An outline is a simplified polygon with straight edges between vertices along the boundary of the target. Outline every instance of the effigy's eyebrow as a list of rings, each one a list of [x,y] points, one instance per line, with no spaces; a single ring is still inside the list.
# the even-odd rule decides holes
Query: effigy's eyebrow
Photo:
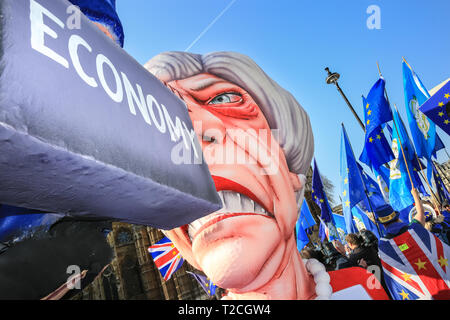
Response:
[[[190,88],[191,91],[195,91],[195,92],[204,90],[205,89],[213,85],[220,83],[223,83],[227,82],[222,79],[212,78],[207,78],[198,81],[191,87]]]

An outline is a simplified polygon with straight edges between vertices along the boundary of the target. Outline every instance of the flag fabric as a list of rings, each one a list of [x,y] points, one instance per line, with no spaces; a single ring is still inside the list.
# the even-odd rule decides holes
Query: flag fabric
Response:
[[[431,97],[425,102],[421,105],[420,110],[422,112],[445,132],[450,136],[450,81],[449,81]],[[438,141],[435,142],[438,144]]]
[[[312,192],[311,194],[314,201],[319,207],[321,211],[321,218],[326,222],[331,222],[331,217],[332,211],[330,206],[326,195],[324,191],[323,185],[318,167],[315,158],[314,160],[314,164],[312,184]]]
[[[450,299],[450,268],[448,261],[450,254],[450,247],[441,241],[434,235],[417,223],[412,223],[409,227],[407,231],[391,239],[382,238],[379,242],[379,254],[382,264],[385,282],[394,300],[409,300]]]
[[[203,275],[188,271],[185,271],[189,274],[197,280],[197,281],[203,289],[209,296],[213,296],[215,294],[217,287],[210,279]]]
[[[370,123],[370,127],[366,126],[364,147],[359,159],[362,162],[366,164],[370,167],[372,166],[377,168],[383,164],[388,162],[394,158],[388,142],[384,134],[380,120],[375,117],[375,112],[379,110],[377,108],[378,104],[371,104],[363,97],[363,105],[365,124]],[[392,120],[392,115],[389,106],[387,112]],[[378,124],[375,128],[372,124]],[[384,97],[384,88],[383,90],[383,99]]]
[[[118,15],[116,11],[116,7],[115,0],[68,0],[73,4],[79,7],[83,14],[87,16],[92,22],[98,23],[107,30],[117,44],[123,47],[124,43],[124,34],[122,25]]]
[[[371,133],[385,123],[392,120],[392,115],[390,107],[385,96],[385,80],[381,77],[373,86],[367,96],[367,100],[363,97],[364,110],[365,118],[365,123],[366,133],[370,135]]]
[[[434,164],[435,163],[432,163],[433,169],[433,173],[435,184],[435,186],[437,190],[437,192],[441,200],[441,202],[445,200],[447,200],[450,204],[450,194],[447,189],[441,178],[439,173],[438,173],[437,169]]]
[[[438,134],[436,132],[436,136],[435,147],[433,151],[433,156],[436,160],[437,158],[437,151],[441,150],[446,148],[442,140]]]
[[[380,167],[376,169],[372,167],[372,170],[376,178],[378,186],[384,199],[386,203],[389,203],[389,169],[383,166],[380,166]]]
[[[335,225],[336,230],[339,236],[341,243],[345,243],[345,237],[348,233],[346,228],[346,224],[344,216],[339,214],[334,213],[332,214]]]
[[[353,207],[366,197],[365,192],[365,187],[352,148],[348,139],[344,125],[342,125],[340,152],[340,167],[341,189],[343,213],[346,223],[346,230],[350,233],[356,233],[358,230],[355,225],[351,209]]]
[[[403,147],[409,168],[410,172],[414,185],[423,196],[429,196],[419,176],[419,172],[426,167],[418,158],[416,152],[407,132],[404,123],[397,110],[395,109],[393,113],[396,125],[395,129],[396,137],[399,137],[400,140],[397,139],[397,143],[400,141]],[[399,157],[401,157],[401,161],[404,161],[401,146],[397,146],[399,151]]]
[[[411,193],[412,186],[408,174],[408,169],[412,179],[414,179],[414,172],[410,160],[415,158],[414,150],[409,141],[407,134],[397,110],[394,110],[393,114],[396,126],[393,130],[392,143],[392,149],[395,156],[394,160],[390,162],[389,191],[389,195],[390,205],[397,211],[401,211],[415,202]],[[403,156],[401,145],[403,148],[407,162],[408,167],[407,169]],[[418,183],[413,181],[414,185],[418,187]],[[402,145],[399,144],[401,140]]]
[[[296,224],[296,234],[297,244],[297,248],[299,252],[309,243],[309,239],[307,234],[305,230],[302,225],[302,221],[299,218]]]
[[[358,231],[365,229],[370,231],[379,239],[383,236],[384,232],[384,229],[382,225],[377,226],[376,222],[374,221],[370,211],[366,209],[359,205],[358,205],[352,208],[352,214],[355,221],[355,225],[357,226]],[[381,228],[379,233],[379,229],[377,228]],[[383,234],[380,235],[380,232]]]
[[[429,164],[435,149],[436,135],[436,131],[435,124],[427,118],[427,116],[420,111],[419,107],[430,98],[430,95],[420,80],[411,68],[404,61],[402,62],[404,91],[405,99],[405,106],[411,133],[414,143],[417,155],[426,159]],[[431,180],[432,168],[428,165],[427,176],[429,181]]]
[[[305,230],[310,228],[316,225],[316,221],[314,219],[312,215],[308,204],[307,203],[306,199],[304,199],[302,205],[299,217],[299,221],[300,221],[302,226]]]
[[[155,263],[165,281],[169,280],[174,272],[178,270],[182,265],[184,261],[179,252],[170,239],[165,237],[147,249],[152,257]]]

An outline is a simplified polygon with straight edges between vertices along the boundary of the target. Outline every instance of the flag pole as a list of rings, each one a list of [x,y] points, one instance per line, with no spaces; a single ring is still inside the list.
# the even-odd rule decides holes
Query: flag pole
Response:
[[[411,183],[412,187],[415,188],[409,169],[409,168],[404,151],[402,143],[400,137],[399,131],[395,120],[393,116],[393,121],[395,130],[396,130],[399,142],[401,149],[402,154],[404,159],[407,170],[408,175]],[[395,110],[396,108],[397,113],[398,113],[395,103],[394,106]]]
[[[441,204],[439,200],[438,200],[429,183],[427,176],[424,177],[420,171],[420,174],[425,181],[435,201],[436,201],[440,204]],[[423,171],[423,169],[421,165],[421,163],[415,150],[414,151],[415,155],[420,167],[420,170]],[[406,63],[409,68],[413,71],[413,69],[406,60],[402,55],[402,57],[403,61]]]
[[[380,228],[371,203],[370,198],[368,194],[368,191],[363,178],[362,177],[361,173],[359,170],[359,168],[357,168],[360,174],[359,175],[361,179],[364,188],[364,192],[368,201],[371,212],[371,214],[373,221],[374,221],[380,236],[380,237],[383,236],[383,235]],[[345,127],[343,123],[341,123],[341,125],[345,133],[345,137],[347,135],[346,132]],[[353,153],[353,150],[350,151]]]
[[[409,169],[406,159],[406,158],[401,141],[399,132],[394,118],[393,116],[393,121],[395,129],[399,138],[399,143],[401,147],[402,154],[404,159],[407,170],[408,175],[411,182],[412,187],[415,188],[414,184],[413,183]],[[390,105],[389,99],[388,97],[386,87],[385,88],[385,94],[389,107]],[[382,77],[378,61],[377,62],[377,66],[380,77]],[[395,104],[394,103],[394,107],[398,114],[398,111]]]

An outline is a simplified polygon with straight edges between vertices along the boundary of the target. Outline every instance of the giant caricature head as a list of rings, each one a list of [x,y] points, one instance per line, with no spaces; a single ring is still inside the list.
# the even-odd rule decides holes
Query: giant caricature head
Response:
[[[306,172],[312,159],[314,146],[309,117],[293,96],[268,77],[249,57],[238,53],[218,52],[202,55],[180,52],[167,52],[152,58],[145,66],[150,72],[163,81],[185,101],[218,192],[222,199],[224,207],[219,211],[182,227],[166,232],[186,260],[196,268],[203,271],[219,286],[239,292],[247,292],[259,288],[281,273],[296,250],[294,229],[298,214],[298,203],[302,203]],[[251,161],[218,161],[213,155],[222,152],[226,156],[237,151],[243,152]],[[261,138],[260,132],[268,132],[268,138]],[[273,135],[271,129],[277,131]]]

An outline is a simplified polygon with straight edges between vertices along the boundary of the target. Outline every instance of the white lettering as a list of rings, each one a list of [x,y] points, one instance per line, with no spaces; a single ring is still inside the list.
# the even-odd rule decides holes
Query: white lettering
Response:
[[[121,72],[128,101],[130,112],[134,115],[136,115],[136,112],[134,104],[135,101],[146,123],[151,124],[149,115],[147,109],[147,107],[141,86],[138,84],[136,84],[139,96],[139,99],[137,95],[127,76],[122,72]]]
[[[64,23],[48,10],[35,1],[34,0],[30,0],[30,9],[31,31],[31,47],[35,50],[39,52],[57,62],[66,68],[69,68],[69,64],[67,60],[45,45],[45,34],[48,34],[51,38],[57,39],[58,37],[57,33],[52,29],[48,26],[44,24],[43,17],[45,15],[55,22],[64,30]]]
[[[163,113],[157,101],[152,95],[148,94],[147,97],[147,106],[150,113],[150,115],[155,125],[161,133],[165,133],[166,131],[166,124],[163,117]],[[156,119],[153,108],[154,104],[157,108],[159,117],[159,121]]]
[[[68,44],[69,52],[70,56],[75,69],[82,80],[86,82],[89,85],[93,87],[97,87],[98,85],[94,78],[87,75],[84,71],[81,65],[78,54],[78,47],[81,45],[85,47],[89,52],[92,52],[92,48],[89,45],[84,39],[77,35],[72,35],[69,40],[69,46]]]
[[[112,63],[107,57],[102,54],[98,54],[96,60],[97,71],[99,78],[100,82],[102,85],[105,91],[111,98],[115,102],[119,103],[123,101],[123,92],[122,83],[118,73],[116,69]],[[116,92],[112,91],[106,82],[103,68],[104,64],[107,64],[113,73],[116,83]]]

